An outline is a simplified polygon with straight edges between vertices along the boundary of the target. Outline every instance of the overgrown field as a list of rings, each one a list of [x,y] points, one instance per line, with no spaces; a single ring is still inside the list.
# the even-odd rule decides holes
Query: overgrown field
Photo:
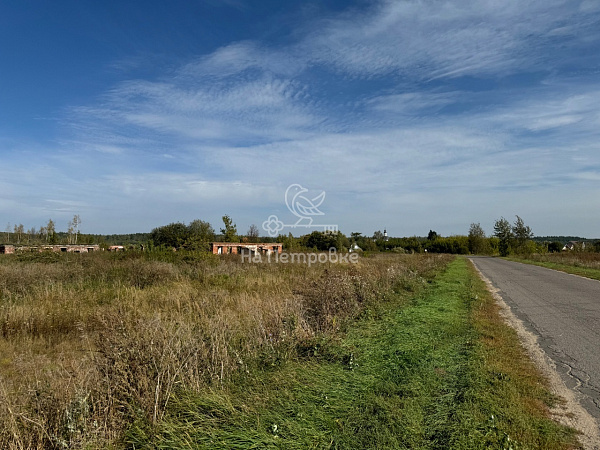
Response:
[[[8,256],[0,258],[0,448],[452,448],[570,448],[574,434],[548,419],[547,405],[553,401],[521,350],[513,332],[502,324],[485,289],[465,260],[456,260],[446,269],[451,257],[426,255],[381,255],[361,258],[358,264],[242,264],[239,259],[198,253],[118,254]]]
[[[384,300],[391,292],[421,283],[425,274],[438,270],[446,263],[443,257],[413,258],[363,258],[358,265],[242,264],[238,258],[220,258],[207,254],[124,254],[57,255],[53,254],[0,257],[0,448],[27,448],[72,447],[120,442],[128,428],[136,422],[152,426],[161,421],[175,393],[203,391],[207,386],[219,387],[228,383],[234,374],[292,359],[319,339],[337,335],[345,324],[372,303]]]
[[[526,257],[515,257],[509,259],[520,262],[534,264],[549,268],[590,278],[600,280],[600,253],[581,251],[563,251],[563,252],[539,254],[533,254]]]

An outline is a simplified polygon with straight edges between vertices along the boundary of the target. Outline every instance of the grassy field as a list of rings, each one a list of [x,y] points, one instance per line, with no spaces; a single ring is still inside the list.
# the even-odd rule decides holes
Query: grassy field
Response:
[[[508,259],[524,263],[533,264],[593,279],[600,280],[600,253],[586,252],[569,252],[565,251],[559,253],[535,254],[525,257],[512,257]]]
[[[0,448],[516,448],[574,448],[574,433],[548,420],[548,405],[554,402],[521,349],[514,333],[501,322],[494,303],[466,260],[432,255],[384,255],[360,259],[359,264],[241,264],[239,259],[202,254],[124,254],[7,256],[0,259]]]

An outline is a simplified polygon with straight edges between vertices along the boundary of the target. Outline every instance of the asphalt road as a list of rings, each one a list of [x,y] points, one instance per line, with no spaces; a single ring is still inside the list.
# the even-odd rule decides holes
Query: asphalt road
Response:
[[[518,263],[490,257],[473,257],[472,261],[500,292],[499,293],[517,317],[522,320],[527,328],[539,337],[538,343],[550,358],[555,362],[557,369],[568,387],[580,393],[580,403],[595,419],[600,419],[600,282],[536,266]]]

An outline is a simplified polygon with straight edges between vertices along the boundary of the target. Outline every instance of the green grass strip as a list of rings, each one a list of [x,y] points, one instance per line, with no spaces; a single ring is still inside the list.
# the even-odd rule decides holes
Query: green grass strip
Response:
[[[202,393],[178,393],[165,420],[154,428],[140,424],[130,430],[127,439],[130,448],[266,449],[482,449],[486,448],[539,449],[571,448],[575,444],[573,431],[558,425],[547,417],[547,404],[553,401],[520,348],[515,334],[500,321],[493,301],[466,259],[458,258],[430,284],[408,300],[401,296],[353,324],[343,341],[316,350],[311,358],[290,361],[271,369],[254,370],[224,388]]]

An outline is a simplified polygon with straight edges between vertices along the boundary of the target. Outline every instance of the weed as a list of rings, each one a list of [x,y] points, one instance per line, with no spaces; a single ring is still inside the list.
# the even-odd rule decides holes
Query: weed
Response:
[[[308,266],[301,264],[241,264],[238,257],[217,257],[203,252],[123,253],[10,255],[0,258],[0,397],[0,448],[70,448],[124,444],[137,436],[150,437],[180,395],[227,388],[231,383],[267,369],[274,372],[289,361],[322,358],[340,363],[348,373],[360,368],[354,349],[347,347],[340,349],[335,345],[350,322],[386,299],[404,276],[412,286],[415,272],[425,276],[445,264],[445,257],[370,257],[355,265]],[[284,435],[285,425],[280,423],[277,436]]]

